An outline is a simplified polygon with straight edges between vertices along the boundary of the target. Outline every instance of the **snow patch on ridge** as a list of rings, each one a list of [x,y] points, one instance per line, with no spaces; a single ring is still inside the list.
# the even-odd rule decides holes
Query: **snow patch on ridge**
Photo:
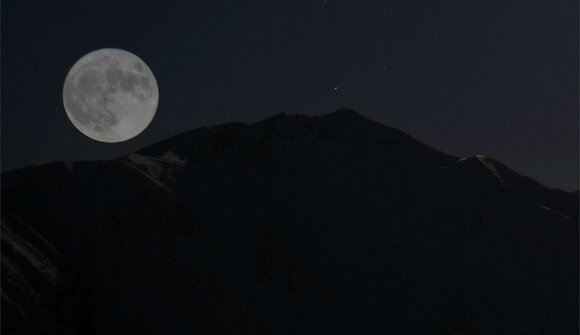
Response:
[[[455,164],[465,164],[473,162],[477,164],[478,166],[483,167],[487,171],[491,173],[500,183],[504,184],[504,178],[495,165],[495,160],[491,158],[481,154],[477,154],[477,155],[469,157],[465,157],[458,160]]]

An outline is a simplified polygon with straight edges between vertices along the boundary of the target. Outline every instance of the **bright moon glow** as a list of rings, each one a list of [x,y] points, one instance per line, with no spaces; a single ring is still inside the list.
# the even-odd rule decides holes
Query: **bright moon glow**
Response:
[[[127,51],[107,48],[94,51],[84,56],[76,62],[70,70],[65,80],[63,91],[64,107],[69,118],[75,127],[85,135],[97,141],[113,143],[128,140],[138,135],[147,127],[154,117],[157,108],[159,95],[157,83],[151,70],[139,57]]]

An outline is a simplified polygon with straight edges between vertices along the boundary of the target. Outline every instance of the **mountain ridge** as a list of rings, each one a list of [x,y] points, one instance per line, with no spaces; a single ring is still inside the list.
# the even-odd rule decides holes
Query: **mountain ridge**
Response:
[[[111,161],[57,162],[2,174],[2,227],[17,227],[21,222],[35,229],[84,280],[82,290],[91,293],[90,305],[74,295],[53,303],[67,310],[81,302],[87,309],[70,321],[70,328],[98,334],[192,332],[207,334],[247,333],[252,334],[363,333],[517,334],[540,333],[572,334],[578,331],[578,195],[545,187],[487,156],[461,158],[432,149],[398,130],[376,123],[348,110],[321,116],[279,115],[251,124],[230,123],[186,132]],[[12,313],[27,309],[33,302],[15,299],[21,293],[12,289],[4,292]],[[3,290],[9,281],[19,282],[20,277],[2,277]],[[28,315],[29,324],[37,321]]]
[[[480,154],[476,154],[465,157],[461,157],[441,151],[418,140],[398,129],[372,120],[365,117],[361,114],[351,109],[343,108],[331,113],[313,116],[309,116],[297,113],[279,113],[259,121],[249,123],[241,122],[230,122],[214,125],[204,126],[181,132],[177,134],[161,140],[153,144],[144,146],[133,153],[125,154],[113,159],[70,161],[72,160],[54,161],[35,165],[31,165],[4,172],[1,174],[10,174],[15,171],[25,169],[60,163],[67,164],[74,164],[80,162],[112,161],[136,154],[140,154],[146,156],[156,157],[175,151],[168,148],[164,151],[161,147],[164,145],[169,146],[174,142],[182,142],[189,137],[193,137],[202,132],[209,132],[226,133],[229,131],[237,131],[251,127],[271,126],[275,128],[277,123],[287,124],[288,122],[314,122],[322,120],[329,119],[333,122],[347,122],[345,121],[363,122],[378,127],[419,144],[460,161],[475,159],[485,165],[485,161],[490,161],[496,164],[500,164],[503,170],[509,170],[510,172],[535,183],[542,187],[553,190],[573,194],[578,191],[569,191],[556,187],[550,187],[537,180],[513,170],[503,163],[490,156]]]

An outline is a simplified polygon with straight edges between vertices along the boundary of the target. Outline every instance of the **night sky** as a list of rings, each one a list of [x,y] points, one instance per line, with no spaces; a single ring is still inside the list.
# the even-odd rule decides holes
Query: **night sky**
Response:
[[[104,159],[116,157],[192,128],[233,121],[252,122],[280,113],[325,114],[343,107],[351,108],[370,118],[398,128],[436,148],[455,155],[470,156],[479,153],[489,155],[553,188],[577,189],[579,180],[578,47],[578,4],[576,0],[482,1],[369,1],[355,0],[231,1],[212,0],[196,1],[36,1],[4,0],[1,9],[1,78],[1,171],[55,160]],[[62,86],[68,70],[84,53],[107,47],[126,49],[141,57],[155,73],[160,93],[159,109],[149,128],[132,140],[118,144],[99,143],[86,137],[73,127],[62,106]]]

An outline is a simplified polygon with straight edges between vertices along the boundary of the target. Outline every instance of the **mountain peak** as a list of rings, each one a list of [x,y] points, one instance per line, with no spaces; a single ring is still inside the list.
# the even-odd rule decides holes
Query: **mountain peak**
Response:
[[[326,117],[339,118],[360,119],[367,119],[359,113],[351,109],[347,108],[342,108],[330,113],[323,116]]]
[[[279,124],[291,122],[305,122],[314,121],[318,119],[343,121],[346,120],[350,121],[359,120],[364,120],[371,121],[359,113],[351,109],[346,108],[342,108],[330,113],[325,114],[321,115],[311,116],[306,115],[297,113],[280,113],[270,117],[258,122],[258,123],[273,124]]]

